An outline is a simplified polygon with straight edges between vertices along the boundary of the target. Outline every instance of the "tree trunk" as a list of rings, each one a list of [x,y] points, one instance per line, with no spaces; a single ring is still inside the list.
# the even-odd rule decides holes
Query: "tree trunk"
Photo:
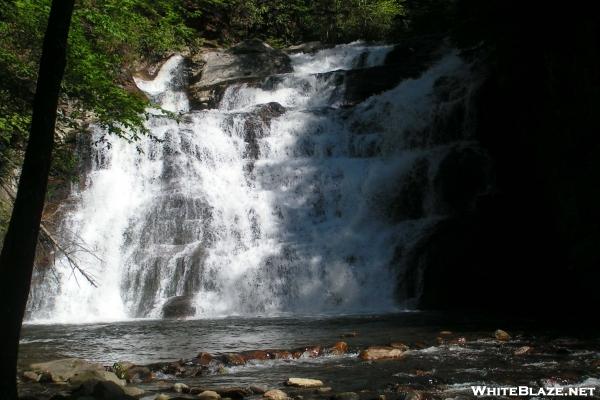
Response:
[[[12,400],[17,398],[16,369],[21,326],[29,293],[36,247],[46,192],[52,152],[59,91],[66,63],[66,50],[69,27],[74,4],[74,0],[53,0],[43,45],[33,109],[31,129],[13,210],[0,258],[0,317],[2,321],[0,344],[0,399],[8,399]]]

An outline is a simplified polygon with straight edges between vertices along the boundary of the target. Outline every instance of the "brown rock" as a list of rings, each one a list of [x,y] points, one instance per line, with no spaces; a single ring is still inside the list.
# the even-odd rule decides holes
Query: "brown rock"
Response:
[[[173,385],[171,389],[175,392],[180,393],[188,393],[190,392],[190,388],[186,384],[178,382]]]
[[[345,354],[348,350],[348,346],[346,342],[340,341],[336,343],[332,346],[332,347],[328,349],[328,353],[331,354],[340,355]]]
[[[219,400],[222,398],[221,397],[217,392],[209,390],[205,390],[197,395],[198,398],[202,400]]]
[[[272,353],[275,359],[289,359],[293,358],[293,354],[289,351],[281,350],[273,350]]]
[[[289,378],[286,383],[287,386],[290,386],[304,388],[314,388],[321,387],[323,386],[323,382],[319,380],[315,379],[299,378]]]
[[[69,358],[67,359],[61,359],[42,363],[32,364],[31,368],[35,373],[43,375],[48,375],[52,381],[56,383],[65,382],[69,380],[76,375],[80,374],[85,371],[106,371],[102,365],[75,358]]]
[[[244,365],[246,361],[242,355],[235,353],[227,353],[229,354],[224,354],[224,360],[226,364],[231,365],[237,366],[238,365]]]
[[[148,367],[140,366],[131,367],[125,371],[125,377],[128,382],[137,383],[147,383],[153,379],[153,374]]]
[[[277,389],[273,389],[268,391],[263,394],[263,397],[270,400],[286,400],[288,399],[288,395],[284,392],[280,390]]]
[[[410,391],[412,392],[408,392],[405,397],[405,400],[423,400],[425,399],[424,395],[420,392],[416,391]]]
[[[494,332],[494,337],[499,341],[507,341],[511,339],[511,337],[506,331],[499,329]]]
[[[408,351],[409,349],[409,347],[405,344],[401,342],[392,342],[391,344],[390,342],[390,347],[391,347],[402,350],[403,351]]]
[[[368,361],[372,360],[391,359],[395,359],[400,358],[404,355],[405,351],[396,348],[385,346],[372,346],[360,352],[359,357],[362,360]]]
[[[268,391],[268,387],[267,387],[264,385],[258,385],[257,384],[249,386],[249,389],[255,394],[263,394]]]
[[[243,352],[242,355],[243,358],[246,362],[252,360],[266,360],[274,358],[272,354],[266,351],[262,351],[259,350],[255,351],[251,351]]]
[[[38,374],[32,371],[27,371],[23,373],[23,378],[26,380],[37,382],[38,382],[41,380],[42,376],[41,374]]]
[[[521,347],[520,347],[514,351],[514,355],[518,355],[516,356],[528,354],[534,349],[532,347],[528,346],[523,346]]]
[[[213,359],[212,355],[206,352],[200,352],[197,356],[198,363],[203,366],[205,366],[209,364]]]
[[[222,398],[238,399],[242,399],[253,394],[253,390],[249,388],[237,387],[228,387],[224,388],[214,389]]]

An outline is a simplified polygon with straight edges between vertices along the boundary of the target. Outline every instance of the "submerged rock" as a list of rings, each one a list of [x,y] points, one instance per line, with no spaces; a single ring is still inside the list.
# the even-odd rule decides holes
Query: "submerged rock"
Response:
[[[263,394],[269,390],[267,386],[266,385],[262,385],[257,384],[249,386],[249,389],[255,394]]]
[[[362,360],[369,361],[373,360],[390,359],[401,358],[406,351],[401,349],[392,347],[384,346],[372,346],[360,352],[359,357]]]
[[[270,400],[286,400],[288,399],[288,395],[284,392],[282,390],[276,389],[271,389],[263,394],[263,397]]]
[[[171,298],[166,301],[162,308],[162,312],[163,318],[183,318],[195,315],[196,309],[192,304],[193,296],[176,296]]]
[[[323,382],[320,380],[315,379],[299,378],[289,378],[286,383],[286,385],[291,386],[305,388],[314,388],[323,386]]]

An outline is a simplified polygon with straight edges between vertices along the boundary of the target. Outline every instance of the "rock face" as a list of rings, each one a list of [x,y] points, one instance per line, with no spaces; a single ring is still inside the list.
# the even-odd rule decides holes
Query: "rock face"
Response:
[[[286,383],[286,385],[291,386],[305,388],[315,388],[323,386],[323,382],[320,380],[315,379],[299,378],[289,378]]]
[[[183,318],[195,315],[196,309],[191,303],[194,297],[191,296],[176,296],[169,299],[163,306],[162,310],[163,318]]]
[[[402,357],[406,351],[405,350],[392,347],[382,346],[372,346],[364,350],[358,355],[361,360],[369,361],[387,359],[394,359]]]
[[[217,49],[219,50],[206,51],[198,55],[192,56],[192,64],[197,67],[192,69],[192,82],[189,92],[192,104],[197,108],[214,108],[218,105],[227,86],[233,83],[246,82],[257,82],[268,76],[292,71],[291,62],[289,58],[284,52],[274,49],[260,40],[253,39],[242,42],[227,50]]]

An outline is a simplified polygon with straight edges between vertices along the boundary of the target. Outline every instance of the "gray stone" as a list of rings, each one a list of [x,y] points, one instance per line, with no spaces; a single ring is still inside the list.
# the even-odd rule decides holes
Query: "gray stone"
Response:
[[[198,108],[213,108],[218,105],[226,88],[233,83],[256,83],[268,76],[292,71],[291,62],[289,58],[284,52],[274,49],[260,40],[253,39],[242,42],[228,50],[218,49],[205,49],[199,54],[191,56],[192,64],[192,83],[189,90],[192,105]]]
[[[95,371],[106,372],[103,366],[99,364],[89,362],[85,360],[74,358],[69,358],[65,359],[61,359],[42,363],[37,363],[30,366],[33,372],[42,375],[48,375],[52,381],[56,383],[67,382],[76,375],[80,374],[86,371]]]

